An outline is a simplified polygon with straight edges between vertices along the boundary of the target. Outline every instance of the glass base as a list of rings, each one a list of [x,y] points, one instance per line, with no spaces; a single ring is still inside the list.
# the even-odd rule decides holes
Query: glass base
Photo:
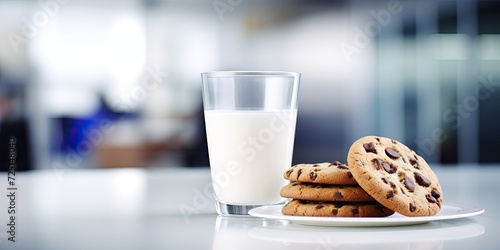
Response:
[[[219,201],[216,201],[216,209],[218,214],[224,216],[250,216],[248,213],[251,209],[263,206],[264,205],[232,205],[223,203]],[[282,204],[285,202],[281,203],[275,205]]]

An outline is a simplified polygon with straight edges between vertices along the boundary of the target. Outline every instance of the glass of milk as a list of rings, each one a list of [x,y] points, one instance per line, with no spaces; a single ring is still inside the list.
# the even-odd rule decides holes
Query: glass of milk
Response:
[[[300,74],[291,72],[251,71],[218,71],[202,73],[202,85],[203,101],[211,174],[215,195],[217,212],[222,215],[247,215],[249,210],[264,205],[281,204],[286,200],[279,195],[281,188],[288,183],[283,177],[284,170],[291,166],[297,113]]]

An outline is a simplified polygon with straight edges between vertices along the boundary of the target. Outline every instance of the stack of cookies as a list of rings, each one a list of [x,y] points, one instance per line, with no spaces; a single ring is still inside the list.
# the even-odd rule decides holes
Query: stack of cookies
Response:
[[[356,217],[379,217],[388,216],[394,213],[393,211],[388,209],[377,202],[362,188],[358,184],[346,165],[336,161],[331,163],[303,164],[296,165],[288,169],[284,174],[284,178],[291,182],[282,188],[280,193],[282,197],[293,199],[283,207],[282,212],[288,215],[315,216]]]
[[[427,216],[434,215],[441,210],[442,199],[442,190],[437,177],[423,158],[400,142],[387,138],[375,136],[368,136],[360,139],[352,144],[347,157],[347,165],[338,162],[313,164],[300,164],[287,169],[284,174],[285,179],[290,180],[290,184],[282,188],[281,196],[293,199],[283,207],[282,212],[287,215],[311,216],[348,217],[382,217],[391,215],[395,212],[408,216]]]

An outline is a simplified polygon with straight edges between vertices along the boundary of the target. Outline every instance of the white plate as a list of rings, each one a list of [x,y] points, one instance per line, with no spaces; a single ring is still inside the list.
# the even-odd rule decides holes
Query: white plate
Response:
[[[433,216],[408,217],[396,213],[388,217],[324,217],[302,216],[296,216],[284,215],[281,211],[282,205],[264,206],[253,209],[248,213],[252,216],[271,219],[288,220],[298,224],[318,226],[338,226],[359,227],[382,226],[394,226],[420,224],[433,221],[446,220],[470,217],[484,213],[484,208],[463,205],[449,204],[443,204],[443,205],[439,213]]]

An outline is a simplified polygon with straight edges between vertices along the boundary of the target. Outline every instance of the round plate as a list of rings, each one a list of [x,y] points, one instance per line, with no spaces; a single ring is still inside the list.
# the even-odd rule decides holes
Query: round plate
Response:
[[[485,210],[482,208],[464,205],[448,204],[443,204],[443,205],[439,213],[433,216],[429,216],[409,217],[396,213],[388,217],[325,217],[303,216],[296,216],[284,215],[281,211],[282,205],[264,206],[253,209],[249,211],[250,215],[257,217],[272,219],[288,220],[298,224],[318,226],[338,226],[359,227],[382,226],[395,226],[420,224],[433,221],[446,220],[470,217],[482,214]]]

